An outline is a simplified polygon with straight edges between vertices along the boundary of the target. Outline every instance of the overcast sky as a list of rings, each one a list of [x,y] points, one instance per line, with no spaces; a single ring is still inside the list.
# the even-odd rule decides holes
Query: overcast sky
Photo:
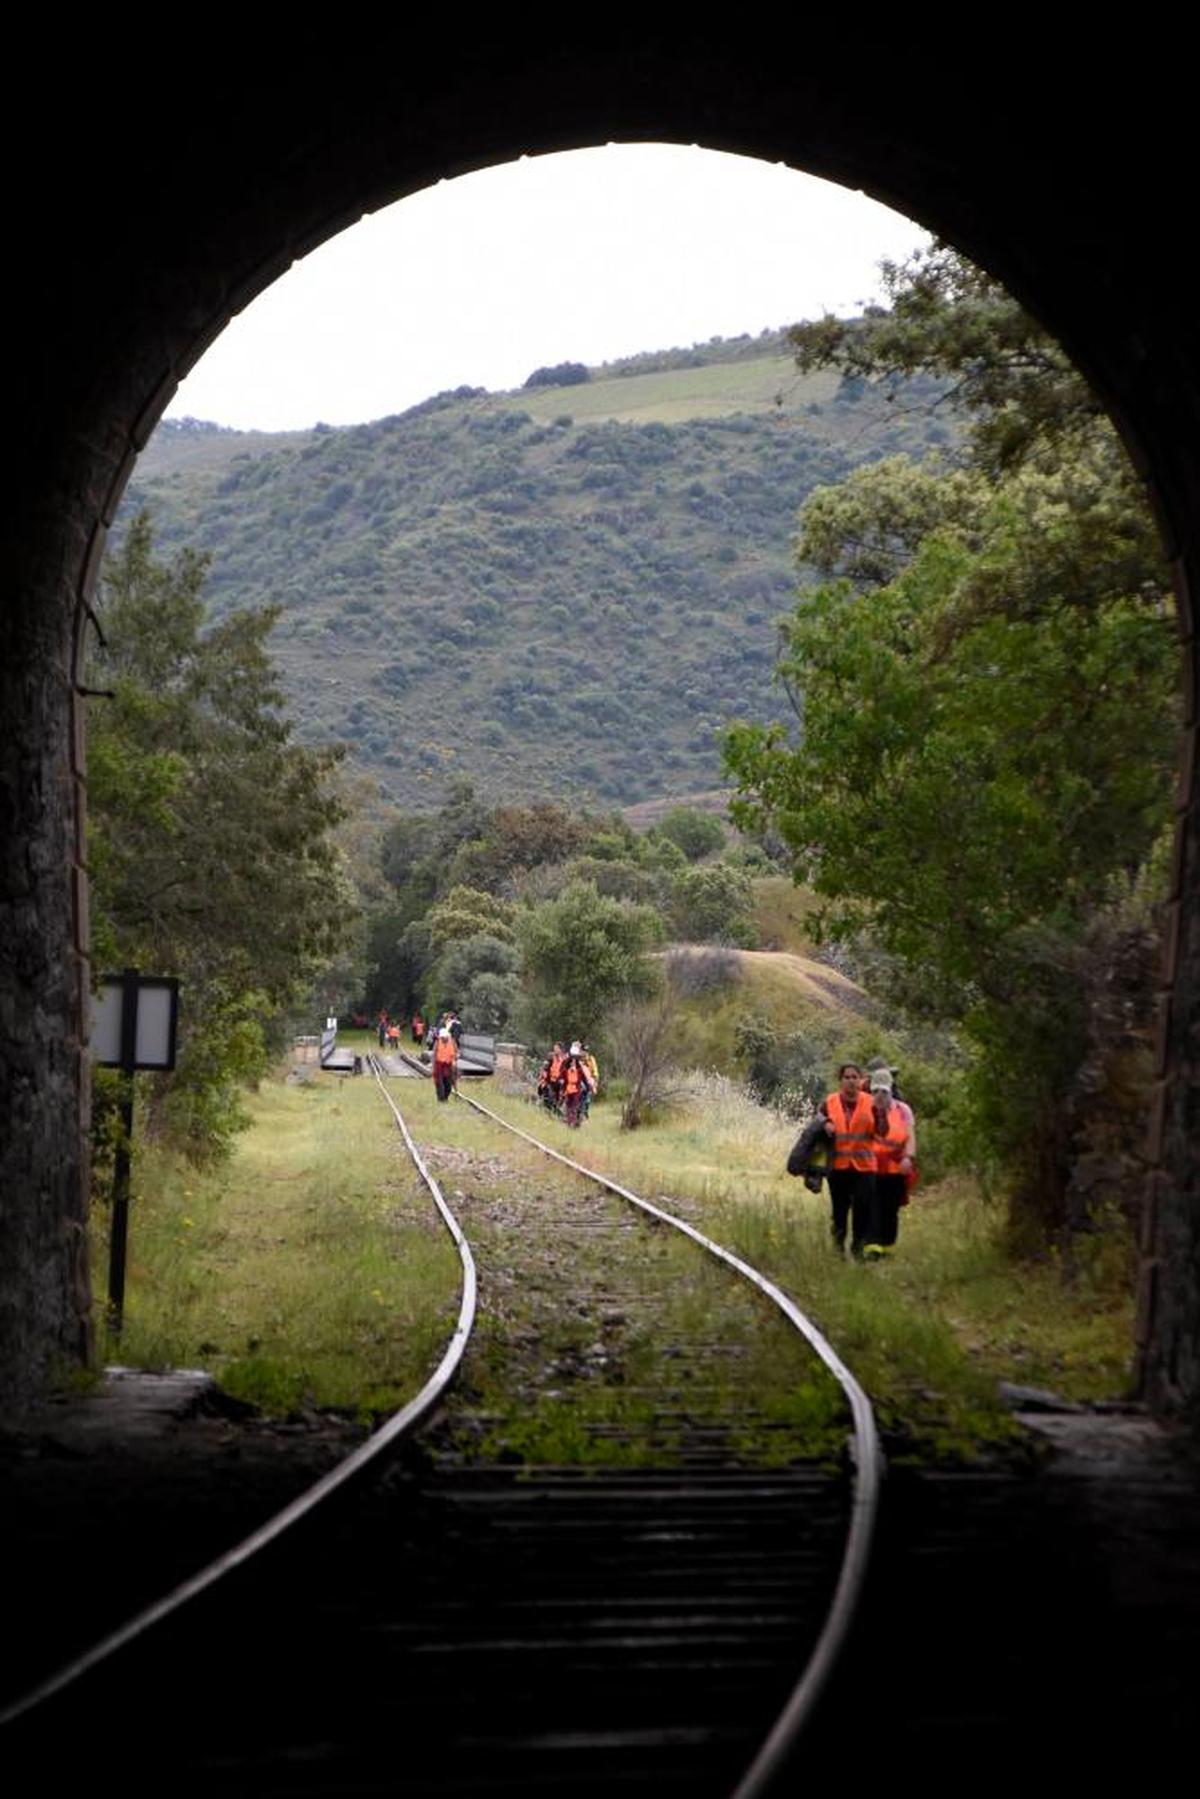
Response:
[[[914,223],[855,193],[777,165],[691,147],[647,145],[609,147],[518,161],[437,185],[386,209],[311,253],[235,319],[178,391],[167,417],[192,416],[242,428],[282,429],[363,422],[398,412],[443,389],[466,383],[494,390],[517,387],[536,366],[574,359],[592,365],[613,357],[775,327],[828,311],[850,313],[878,294],[879,259],[902,257],[927,239]]]

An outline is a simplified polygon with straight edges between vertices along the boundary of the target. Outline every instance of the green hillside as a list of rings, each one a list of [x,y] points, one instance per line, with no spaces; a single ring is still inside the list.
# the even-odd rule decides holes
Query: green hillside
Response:
[[[791,604],[796,580],[791,546],[797,507],[813,486],[840,480],[855,463],[938,441],[946,430],[919,408],[893,408],[825,375],[801,378],[781,347],[750,339],[629,360],[578,385],[541,387],[496,396],[464,388],[368,425],[279,435],[235,432],[189,422],[164,424],[141,459],[124,508],[151,507],[161,549],[192,545],[210,552],[212,612],[273,602],[283,609],[272,643],[303,737],[346,742],[357,768],[403,805],[437,804],[450,772],[468,772],[489,798],[568,792],[607,805],[711,789],[721,780],[715,736],[730,716],[771,717],[784,708],[772,684],[777,616]]]

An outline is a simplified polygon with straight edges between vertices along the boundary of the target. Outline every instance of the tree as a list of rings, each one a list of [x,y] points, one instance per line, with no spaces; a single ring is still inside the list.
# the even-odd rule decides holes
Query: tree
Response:
[[[651,1109],[664,1103],[672,1094],[678,1077],[677,1054],[679,1039],[680,1014],[669,986],[646,1000],[624,1002],[614,1010],[610,1018],[611,1060],[614,1072],[626,1081],[627,1089],[621,1112],[621,1129],[637,1129]]]
[[[204,629],[205,558],[185,551],[168,563],[155,557],[150,522],[140,515],[104,573],[104,639],[89,668],[89,685],[108,694],[92,708],[89,732],[89,848],[97,965],[132,965],[181,978],[180,1065],[152,1088],[152,1120],[199,1157],[220,1152],[237,1120],[236,1086],[265,1066],[267,1021],[296,1000],[337,952],[354,897],[331,835],[343,812],[333,777],[339,754],[294,744],[266,644],[276,612],[238,613]]]
[[[752,897],[751,879],[743,870],[721,863],[706,866],[688,867],[675,876],[671,886],[671,926],[678,938],[694,942],[718,940],[753,941],[753,927],[749,916]]]
[[[601,896],[590,882],[574,882],[559,897],[520,914],[516,922],[526,1023],[534,1040],[549,1040],[568,1032],[583,1037],[596,1037],[610,1008],[624,999],[642,997],[652,992],[658,981],[645,952],[663,936],[658,914],[650,908]]]
[[[506,1028],[519,1000],[519,985],[516,974],[519,956],[513,944],[494,935],[481,933],[451,940],[426,981],[427,1008],[432,1014],[452,1005],[458,1009],[469,1028],[494,1032]]]
[[[365,995],[366,1010],[373,1015],[383,1007],[403,1016],[411,1013],[420,1004],[428,974],[435,961],[428,922],[423,918],[407,919],[403,910],[376,913],[370,924],[367,955],[369,970]]]
[[[862,320],[844,321],[830,316],[792,328],[788,335],[802,372],[830,367],[901,400],[913,375],[934,376],[941,384],[940,404],[966,415],[971,422],[972,461],[998,472],[1071,443],[1113,434],[1101,403],[1056,342],[995,280],[948,246],[938,244],[900,263],[885,262],[881,267],[888,306],[871,306]]]
[[[590,381],[590,372],[585,364],[567,361],[556,365],[542,366],[536,369],[528,376],[523,384],[525,388],[533,388],[545,386],[566,386],[584,384]]]
[[[580,850],[589,836],[589,823],[556,802],[540,801],[524,806],[497,806],[489,815],[483,836],[460,845],[451,866],[449,879],[495,892],[509,891],[525,871],[563,861]]]
[[[487,892],[465,886],[454,886],[428,914],[431,943],[436,952],[442,952],[448,944],[480,935],[487,935],[507,941],[512,937],[512,906]]]
[[[694,807],[678,806],[668,810],[656,827],[658,834],[676,844],[690,863],[721,851],[726,835],[718,817]]]
[[[802,515],[800,557],[825,580],[805,592],[787,627],[780,674],[792,695],[800,729],[736,727],[726,756],[743,792],[733,814],[741,825],[774,826],[790,848],[795,872],[825,897],[824,928],[837,938],[863,932],[903,965],[906,990],[926,992],[930,1010],[955,1017],[974,1048],[975,1139],[1013,1171],[1015,1211],[1046,1231],[1064,1224],[1074,1140],[1086,1134],[1086,1111],[1072,1082],[1089,1040],[1094,979],[1084,977],[1085,945],[1112,941],[1099,922],[1144,880],[1166,821],[1176,742],[1178,663],[1170,590],[1142,493],[1097,402],[1057,347],[1000,288],[948,250],[889,272],[893,309],[853,326],[830,321],[795,332],[801,367],[831,366],[886,386],[919,369],[939,376],[968,421],[957,463],[882,463],[812,497]]]

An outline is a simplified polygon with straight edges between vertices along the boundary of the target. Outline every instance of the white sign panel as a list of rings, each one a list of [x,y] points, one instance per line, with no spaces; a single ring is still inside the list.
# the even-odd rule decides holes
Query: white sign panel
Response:
[[[161,977],[137,977],[135,984],[119,976],[105,977],[92,1002],[90,1049],[93,1059],[102,1065],[123,1066],[123,1029],[125,996],[129,993],[136,1008],[133,1062],[138,1070],[171,1070],[175,1063],[178,981]]]
[[[123,989],[120,981],[104,984],[92,997],[91,1027],[89,1047],[93,1059],[102,1064],[119,1065],[121,1061],[121,1027],[123,1004]]]
[[[136,1061],[139,1068],[169,1069],[174,1063],[174,1029],[177,989],[173,986],[146,983],[141,985],[139,990],[136,1038]]]

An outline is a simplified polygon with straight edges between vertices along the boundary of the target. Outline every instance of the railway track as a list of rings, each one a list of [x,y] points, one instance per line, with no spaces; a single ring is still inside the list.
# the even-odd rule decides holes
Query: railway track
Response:
[[[8,1728],[16,1741],[61,1753],[65,1733],[90,1746],[133,1706],[121,1770],[127,1791],[161,1787],[168,1757],[173,1790],[258,1793],[676,1793],[750,1796],[770,1790],[829,1674],[852,1615],[873,1522],[877,1470],[870,1408],[793,1303],[682,1220],[572,1164],[532,1178],[527,1161],[490,1180],[473,1178],[471,1152],[418,1148],[375,1066],[375,1077],[464,1257],[463,1300],[435,1383],[303,1500],[60,1676]],[[788,1423],[756,1409],[744,1379],[766,1360],[795,1356],[797,1384],[811,1377],[814,1348],[848,1385],[857,1431],[854,1482],[788,1456]],[[498,1412],[486,1369],[516,1347],[510,1395]],[[466,1236],[480,1247],[481,1325],[450,1388],[470,1334],[476,1275]],[[440,1158],[463,1183],[451,1212],[428,1165]],[[568,1160],[523,1132],[537,1156]],[[419,1442],[411,1427],[437,1407]]]

